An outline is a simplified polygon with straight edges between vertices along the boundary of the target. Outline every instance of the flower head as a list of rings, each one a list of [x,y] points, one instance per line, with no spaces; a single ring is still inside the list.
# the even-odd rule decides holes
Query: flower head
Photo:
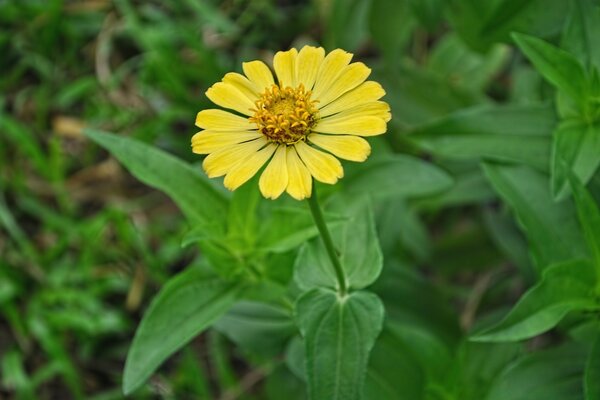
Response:
[[[371,70],[360,62],[350,63],[353,54],[337,49],[326,55],[323,48],[305,46],[299,51],[293,49],[275,54],[273,65],[277,82],[268,67],[261,60],[243,63],[244,75],[229,72],[206,92],[207,97],[216,104],[234,112],[208,108],[198,113],[195,124],[203,130],[192,137],[192,151],[198,154],[208,154],[203,163],[203,167],[210,178],[225,175],[224,184],[229,190],[234,190],[249,180],[266,164],[259,180],[260,192],[267,198],[275,199],[285,191],[298,201],[311,196],[312,178],[333,185],[343,176],[343,168],[338,158],[359,162],[365,161],[370,152],[370,146],[363,137],[383,134],[391,117],[388,105],[380,99],[385,93],[382,87],[374,81],[366,81]]]

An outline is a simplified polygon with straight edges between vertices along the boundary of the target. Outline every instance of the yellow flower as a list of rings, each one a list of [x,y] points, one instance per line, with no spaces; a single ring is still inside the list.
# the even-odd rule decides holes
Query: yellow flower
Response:
[[[277,83],[268,67],[261,60],[243,63],[244,75],[229,72],[206,92],[207,97],[215,103],[236,113],[211,108],[199,112],[195,124],[203,130],[192,137],[192,148],[194,153],[207,155],[202,166],[210,178],[225,175],[224,186],[233,191],[250,179],[267,163],[259,179],[259,188],[264,197],[276,199],[285,191],[294,198],[300,200],[311,196],[312,178],[333,185],[343,176],[343,168],[338,158],[359,162],[364,161],[370,153],[370,145],[362,137],[386,133],[386,124],[391,118],[389,107],[385,102],[378,100],[386,94],[382,87],[374,81],[366,81],[371,70],[360,62],[350,63],[353,54],[337,49],[326,55],[323,48],[305,46],[299,52],[295,49],[276,53],[273,62]]]

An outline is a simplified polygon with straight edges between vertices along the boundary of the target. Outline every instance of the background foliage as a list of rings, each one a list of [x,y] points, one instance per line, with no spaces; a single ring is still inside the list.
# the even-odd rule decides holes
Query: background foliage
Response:
[[[336,187],[318,187],[326,200],[326,215],[344,248],[356,249],[354,232],[366,243],[368,268],[352,264],[355,289],[369,287],[383,302],[386,320],[370,354],[363,392],[364,399],[559,400],[600,398],[600,283],[600,173],[600,3],[594,0],[318,0],[136,1],[130,0],[0,1],[0,399],[120,399],[124,367],[131,398],[305,399],[307,378],[316,394],[323,389],[305,369],[303,344],[298,331],[310,332],[311,317],[329,309],[330,295],[319,288],[330,281],[326,273],[314,275],[306,266],[320,261],[318,241],[309,241],[298,254],[296,247],[316,234],[304,203],[261,201],[250,183],[232,196],[204,178],[189,147],[195,113],[209,105],[203,91],[227,72],[240,69],[241,61],[270,58],[274,51],[308,43],[349,50],[373,68],[373,76],[385,87],[393,116],[387,135],[373,140],[374,154],[364,165],[345,164],[346,176]],[[162,353],[132,350],[127,369],[124,361],[142,314],[170,304],[150,301],[163,287],[159,298],[190,306],[190,319],[170,312],[167,326],[190,339],[209,324],[214,326],[169,357],[183,343],[140,336],[147,348],[162,348]],[[362,193],[372,193],[371,212],[344,209],[339,204]],[[377,298],[356,290],[351,304],[362,304],[371,316],[381,311]],[[353,331],[348,344],[371,342],[375,321]],[[326,348],[329,338],[305,334],[306,341]],[[323,309],[302,306],[317,298]],[[302,290],[307,290],[295,308],[292,302]],[[365,353],[349,360],[366,363]],[[188,293],[175,301],[169,293]]]

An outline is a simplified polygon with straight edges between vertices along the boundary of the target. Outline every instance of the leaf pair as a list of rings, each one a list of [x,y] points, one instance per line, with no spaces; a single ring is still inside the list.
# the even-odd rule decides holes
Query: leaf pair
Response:
[[[572,170],[583,183],[587,183],[600,164],[600,105],[597,100],[600,93],[600,79],[598,75],[598,66],[590,64],[591,72],[586,72],[583,65],[575,56],[540,39],[522,34],[513,34],[514,40],[544,78],[557,89],[557,107],[562,120],[554,132],[551,169],[553,196],[560,201],[569,194],[568,171]],[[600,24],[600,14],[597,9],[592,7],[591,15],[597,14],[596,24]],[[588,37],[581,32],[584,38]]]
[[[600,290],[600,230],[600,211],[595,201],[575,176],[571,173],[570,180],[573,191],[580,223],[587,248],[588,259],[567,260],[544,269],[541,281],[523,295],[519,301],[504,319],[494,326],[475,335],[471,340],[482,341],[517,341],[535,336],[556,326],[567,313],[574,311],[592,311],[597,312],[600,308],[597,297]],[[521,214],[521,218],[531,218],[528,211],[519,203],[513,202],[520,197],[507,191],[508,183],[501,178],[502,167],[487,167],[488,174],[495,185],[500,186],[509,199]],[[533,228],[537,224],[533,221],[532,223],[525,223],[526,227]]]

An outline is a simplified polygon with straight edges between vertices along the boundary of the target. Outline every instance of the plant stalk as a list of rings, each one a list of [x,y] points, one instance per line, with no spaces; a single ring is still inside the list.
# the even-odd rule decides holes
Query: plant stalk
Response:
[[[335,271],[338,284],[338,291],[341,296],[345,296],[347,293],[347,285],[344,271],[339,257],[335,249],[331,235],[327,226],[320,206],[318,202],[316,190],[315,186],[313,185],[312,195],[307,199],[315,224],[319,231],[321,238],[326,249]]]

